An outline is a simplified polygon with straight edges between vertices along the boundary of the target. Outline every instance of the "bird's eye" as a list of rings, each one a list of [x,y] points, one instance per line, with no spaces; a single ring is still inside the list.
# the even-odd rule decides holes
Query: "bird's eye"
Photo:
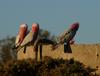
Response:
[[[68,33],[70,33],[69,30]]]

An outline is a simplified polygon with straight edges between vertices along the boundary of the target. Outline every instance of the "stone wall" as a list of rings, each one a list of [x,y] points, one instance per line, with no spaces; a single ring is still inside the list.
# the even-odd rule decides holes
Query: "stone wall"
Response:
[[[43,54],[42,52],[43,56],[51,56],[53,58],[60,58],[67,59],[74,58],[74,59],[79,61],[85,64],[86,65],[90,66],[94,68],[96,68],[98,66],[99,67],[97,72],[99,72],[100,74],[100,44],[74,44],[76,45],[71,45],[72,51],[72,53],[64,53],[64,49],[62,44],[60,47],[53,51],[51,50],[51,46],[50,45],[48,46],[43,46]],[[34,59],[35,57],[35,52],[33,51],[33,47],[31,46],[26,48],[28,49],[27,50],[25,54],[23,52],[23,48],[19,51],[17,55],[17,59],[26,59],[30,58]],[[39,55],[39,52],[38,53]]]

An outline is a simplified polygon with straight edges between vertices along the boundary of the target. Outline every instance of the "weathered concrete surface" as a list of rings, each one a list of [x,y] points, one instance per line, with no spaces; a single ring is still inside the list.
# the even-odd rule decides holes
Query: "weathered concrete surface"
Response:
[[[85,65],[92,66],[94,68],[97,66],[99,66],[99,67],[97,72],[100,73],[100,48],[100,44],[78,44],[80,45],[76,44],[71,46],[72,50],[72,53],[64,53],[64,50],[63,45],[58,48],[57,49],[53,51],[51,50],[51,46],[43,46],[43,54],[42,52],[43,56],[51,56],[53,58],[60,58],[67,59],[74,58],[74,59],[79,61],[85,64]],[[23,53],[23,49],[20,50],[22,51],[19,51],[17,57],[18,59],[22,59],[33,58],[34,60],[35,56],[35,52],[33,50],[32,46],[28,47],[27,46],[27,50],[25,54]]]

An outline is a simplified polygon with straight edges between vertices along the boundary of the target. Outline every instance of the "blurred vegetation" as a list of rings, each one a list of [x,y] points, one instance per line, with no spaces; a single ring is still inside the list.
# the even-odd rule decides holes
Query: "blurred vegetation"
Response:
[[[56,36],[55,35],[51,35],[51,34],[48,30],[40,29],[39,34],[41,37],[50,39],[54,41],[56,41]]]
[[[35,61],[30,59],[26,60],[14,60],[6,62],[7,63],[0,64],[0,76],[99,76],[95,74],[96,75],[94,75],[91,73],[95,71],[95,69],[88,67],[87,67],[83,64],[79,62],[74,60],[74,59],[67,60],[59,59],[53,59],[49,57],[44,57],[43,61],[41,62],[35,62]]]
[[[4,63],[12,59],[16,59],[16,52],[15,51],[11,49],[11,47],[15,42],[15,37],[10,37],[8,36],[4,39],[0,40],[0,63],[4,62],[2,63]]]
[[[50,32],[46,30],[40,29],[39,34],[42,36],[40,37],[49,38],[50,36]]]

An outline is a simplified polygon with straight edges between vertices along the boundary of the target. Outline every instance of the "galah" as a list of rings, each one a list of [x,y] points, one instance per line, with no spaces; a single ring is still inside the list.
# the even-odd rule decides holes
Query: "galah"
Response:
[[[26,24],[21,24],[19,28],[19,30],[18,34],[16,38],[15,44],[13,48],[18,48],[21,44],[28,32],[28,25]]]
[[[61,35],[57,37],[57,42],[56,40],[57,43],[53,46],[53,50],[54,49],[58,47],[62,44],[66,42],[67,45],[69,45],[71,40],[73,39],[76,34],[77,31],[79,27],[79,23],[77,22],[75,23],[74,23],[70,26],[68,30],[64,31]]]

